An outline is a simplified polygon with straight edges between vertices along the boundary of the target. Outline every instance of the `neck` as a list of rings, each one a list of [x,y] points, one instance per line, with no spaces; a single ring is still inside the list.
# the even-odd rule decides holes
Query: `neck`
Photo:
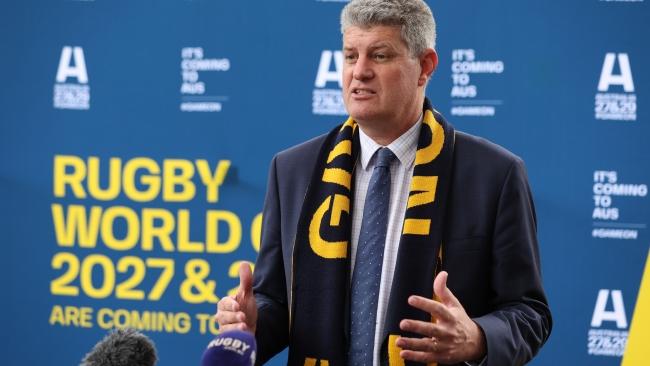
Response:
[[[411,101],[406,101],[406,105],[398,106],[395,110],[401,110],[396,117],[384,120],[365,120],[363,121],[355,119],[359,126],[363,129],[364,133],[377,143],[383,146],[387,146],[411,128],[418,120],[421,114],[425,98],[424,89],[417,91]]]
[[[378,144],[383,146],[387,146],[407,131],[416,124],[422,111],[419,109],[399,119],[388,121],[356,121],[365,134]]]

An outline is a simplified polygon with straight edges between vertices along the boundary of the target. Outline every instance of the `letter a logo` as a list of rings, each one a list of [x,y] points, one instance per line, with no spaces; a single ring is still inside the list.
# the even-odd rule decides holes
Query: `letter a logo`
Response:
[[[67,78],[71,77],[76,78],[79,84],[88,84],[88,78],[85,61],[83,50],[81,47],[76,47],[64,46],[62,50],[59,64],[56,76],[56,83],[65,83]]]
[[[591,327],[600,327],[603,321],[615,321],[618,329],[622,329],[627,328],[627,324],[628,326],[621,290],[611,290],[611,296],[613,308],[610,312],[606,310],[608,299],[610,294],[610,290],[602,289],[599,292],[591,322]]]
[[[622,85],[625,92],[634,92],[634,86],[631,69],[627,53],[607,53],[603,65],[598,86],[598,91],[606,93],[611,85]],[[620,71],[620,74],[614,74],[614,68],[616,59],[618,59],[618,63]]]
[[[333,52],[329,50],[324,50],[321,55],[317,76],[315,82],[315,86],[319,88],[324,88],[327,82],[337,82],[340,88],[342,85],[341,75],[343,60],[342,52],[338,50]],[[332,58],[335,60],[335,70],[330,70]]]

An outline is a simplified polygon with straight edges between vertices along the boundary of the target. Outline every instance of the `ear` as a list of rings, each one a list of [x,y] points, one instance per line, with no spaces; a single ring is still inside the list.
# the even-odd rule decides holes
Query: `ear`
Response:
[[[431,75],[437,67],[438,63],[438,57],[436,51],[428,47],[422,54],[419,58],[420,62],[421,69],[421,73],[418,82],[418,86],[424,86]]]

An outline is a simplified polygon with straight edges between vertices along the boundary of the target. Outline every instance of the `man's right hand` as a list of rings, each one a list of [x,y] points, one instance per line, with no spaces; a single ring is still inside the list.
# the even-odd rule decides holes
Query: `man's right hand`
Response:
[[[240,285],[235,297],[229,296],[223,298],[219,301],[215,318],[218,323],[220,331],[239,330],[249,331],[255,334],[257,318],[257,308],[252,286],[252,272],[249,263],[242,263],[239,269]]]

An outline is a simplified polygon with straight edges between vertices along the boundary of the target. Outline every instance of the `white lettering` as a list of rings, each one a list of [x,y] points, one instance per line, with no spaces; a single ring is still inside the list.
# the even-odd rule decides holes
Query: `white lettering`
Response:
[[[343,62],[343,52],[338,50],[333,52],[329,50],[324,50],[321,55],[317,74],[315,82],[315,86],[319,88],[324,88],[327,82],[337,82],[340,89],[342,86],[342,76],[341,74]],[[335,70],[330,70],[332,58],[335,60]]]
[[[593,190],[594,194],[599,195],[629,196],[638,197],[643,197],[647,196],[648,189],[646,184],[622,184],[600,183],[594,183]]]
[[[610,85],[622,85],[625,92],[634,92],[634,86],[629,59],[627,53],[606,53],[598,85],[598,91],[604,92],[609,90]],[[614,74],[615,59],[618,58],[618,62],[620,70],[620,74]]]
[[[230,61],[226,57],[221,59],[185,59],[181,61],[181,69],[184,70],[209,71],[228,71],[230,68]]]
[[[501,61],[467,61],[459,62],[457,61],[452,63],[452,73],[463,73],[465,74],[470,73],[502,73],[504,70],[504,63]]]
[[[600,327],[603,321],[615,321],[618,328],[621,329],[627,328],[627,321],[621,290],[611,290],[611,294],[613,309],[612,311],[607,311],[606,308],[608,299],[610,294],[610,290],[604,289],[600,289],[592,317],[591,326],[594,327]]]
[[[70,77],[76,78],[78,83],[83,84],[88,84],[88,78],[85,61],[83,50],[81,47],[76,47],[64,46],[61,55],[56,77],[56,82],[63,83]],[[74,64],[70,63],[74,58]]]
[[[592,230],[592,237],[596,238],[607,239],[613,239],[636,240],[638,237],[638,230],[620,229],[610,229],[598,228]]]

